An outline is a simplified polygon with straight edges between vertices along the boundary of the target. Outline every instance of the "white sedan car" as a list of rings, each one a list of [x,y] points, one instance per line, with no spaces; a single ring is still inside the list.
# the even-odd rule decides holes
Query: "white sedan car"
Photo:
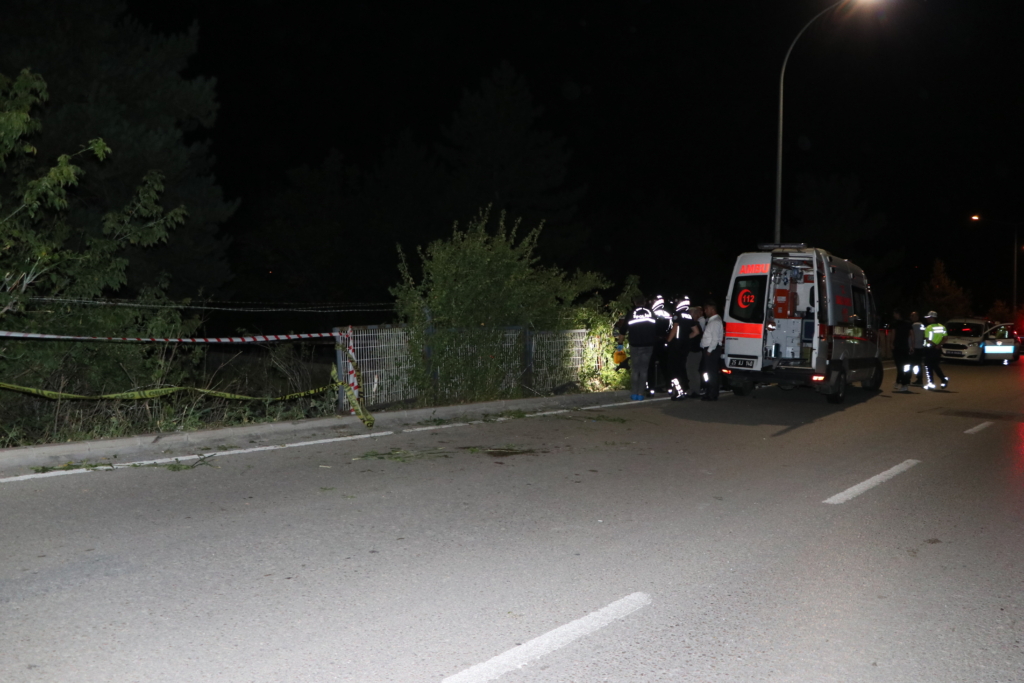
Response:
[[[1001,324],[977,318],[952,319],[946,323],[947,336],[941,344],[943,360],[964,360],[980,364],[993,360],[1014,362],[1019,359],[1021,351],[1021,342],[1016,333],[1012,324]]]

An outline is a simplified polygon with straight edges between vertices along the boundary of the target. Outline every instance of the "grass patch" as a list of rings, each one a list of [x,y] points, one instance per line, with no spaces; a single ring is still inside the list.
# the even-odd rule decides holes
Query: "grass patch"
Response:
[[[41,466],[29,468],[35,473],[44,473],[56,471],[64,471],[86,469],[108,468],[113,469],[113,465],[109,463],[100,463],[84,461],[76,461],[57,466]]]

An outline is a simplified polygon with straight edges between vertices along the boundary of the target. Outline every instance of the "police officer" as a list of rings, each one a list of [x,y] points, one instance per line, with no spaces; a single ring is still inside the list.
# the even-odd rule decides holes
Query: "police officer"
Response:
[[[911,342],[912,334],[910,321],[904,319],[901,310],[895,309],[892,314],[893,320],[892,347],[892,353],[896,368],[896,381],[893,389],[893,393],[910,393],[909,386],[912,376],[912,349]]]
[[[687,362],[693,338],[699,334],[698,325],[689,311],[690,301],[688,297],[684,296],[677,301],[673,318],[673,328],[669,335],[667,349],[668,364],[670,379],[670,399],[674,401],[683,400],[690,392],[690,383],[687,372]]]
[[[924,369],[926,344],[924,333],[925,325],[920,322],[919,314],[915,311],[910,313],[911,327],[912,353],[911,357],[912,363],[912,374],[917,376],[911,383],[912,386],[923,386],[924,382],[925,368]]]
[[[659,381],[659,373],[664,381],[670,375],[667,359],[667,341],[673,324],[672,315],[665,308],[665,299],[660,295],[656,295],[652,301],[651,310],[654,316],[656,339],[648,372],[648,389],[651,394],[665,389],[664,383]]]
[[[925,389],[932,390],[937,388],[946,389],[949,380],[940,367],[941,353],[941,343],[947,335],[947,328],[937,321],[937,312],[929,311],[925,316],[926,325],[924,329],[925,345],[925,374],[926,380]],[[934,383],[936,378],[940,379],[938,386]]]
[[[628,340],[630,347],[631,399],[637,401],[644,400],[647,392],[647,382],[648,370],[654,346],[656,342],[655,319],[652,311],[645,306],[645,302],[642,297],[638,297],[633,300],[635,308],[626,322]]]

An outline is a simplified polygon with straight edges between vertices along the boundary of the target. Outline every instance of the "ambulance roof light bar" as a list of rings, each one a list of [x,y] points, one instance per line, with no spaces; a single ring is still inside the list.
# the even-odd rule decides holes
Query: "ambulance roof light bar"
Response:
[[[769,251],[779,249],[807,249],[807,243],[758,243],[758,249],[762,251]]]

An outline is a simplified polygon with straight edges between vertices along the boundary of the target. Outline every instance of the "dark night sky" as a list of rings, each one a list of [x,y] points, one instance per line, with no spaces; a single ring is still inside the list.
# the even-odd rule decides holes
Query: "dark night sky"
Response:
[[[519,1],[419,3],[390,2],[298,3],[258,0],[240,9],[239,3],[205,0],[168,3],[130,2],[131,13],[161,32],[184,30],[194,19],[200,24],[200,47],[192,71],[217,78],[221,112],[212,136],[218,181],[244,205],[227,229],[237,234],[247,228],[246,200],[274,190],[288,167],[319,164],[333,147],[350,162],[369,167],[388,138],[407,128],[421,144],[435,143],[466,88],[473,88],[505,58],[527,78],[536,102],[546,107],[541,126],[565,138],[572,152],[571,181],[590,185],[578,213],[581,221],[606,225],[660,199],[676,205],[687,224],[710,225],[743,252],[772,237],[778,75],[785,50],[804,22],[830,3],[820,0],[553,2]],[[907,247],[904,269],[928,269],[934,256],[945,258],[955,279],[974,291],[981,307],[997,296],[1009,300],[1012,228],[992,223],[989,230],[972,229],[965,218],[976,211],[998,221],[1024,221],[1020,200],[1024,73],[1024,52],[1019,34],[1024,8],[1015,0],[878,0],[854,3],[822,18],[801,38],[790,61],[786,83],[785,183],[791,191],[798,173],[858,175],[869,207],[887,216],[886,240]],[[591,264],[615,277],[638,271],[659,287],[674,274],[613,250],[599,249]],[[659,234],[650,234],[650,254],[678,269],[699,254],[658,254]],[[393,267],[390,248],[382,267]]]

